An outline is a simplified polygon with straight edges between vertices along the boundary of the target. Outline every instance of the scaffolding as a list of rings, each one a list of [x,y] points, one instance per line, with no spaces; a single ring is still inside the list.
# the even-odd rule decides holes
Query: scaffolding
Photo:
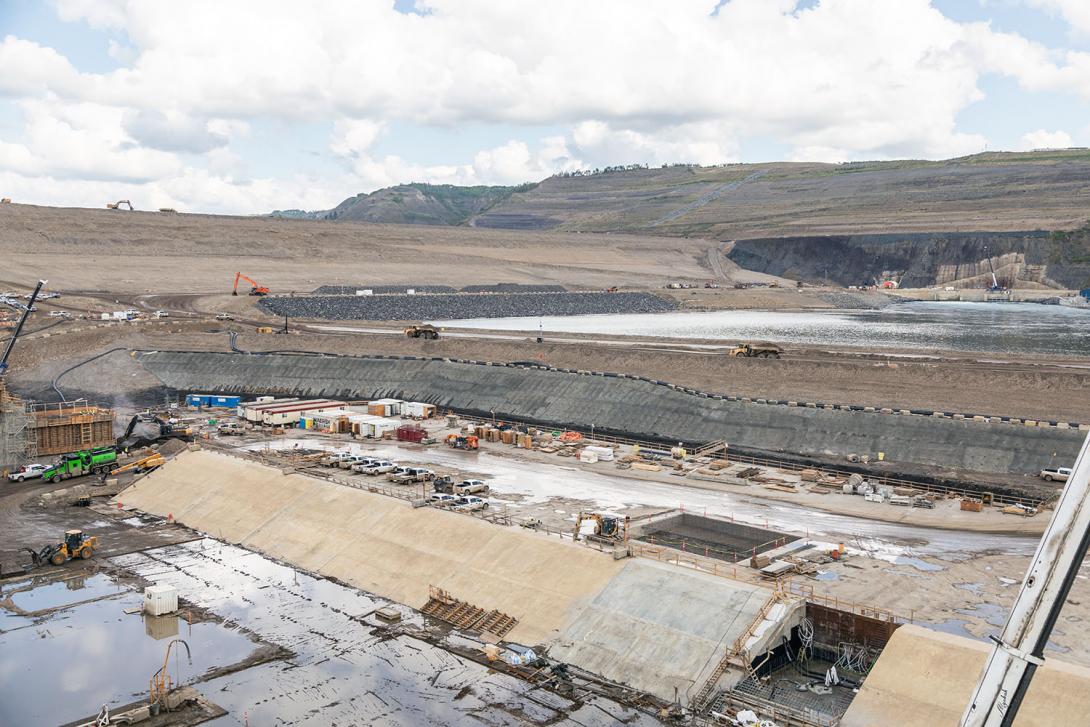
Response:
[[[45,404],[28,402],[24,408],[28,434],[25,444],[27,455],[33,457],[54,455],[112,445],[115,441],[113,430],[114,415],[113,410],[88,402],[85,398],[73,401]]]
[[[27,461],[30,448],[29,443],[34,438],[28,424],[24,401],[7,391],[4,380],[0,377],[0,473],[9,472]]]

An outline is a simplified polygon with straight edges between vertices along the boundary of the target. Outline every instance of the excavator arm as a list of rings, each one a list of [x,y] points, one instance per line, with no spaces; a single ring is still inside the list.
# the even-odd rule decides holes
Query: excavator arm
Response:
[[[266,295],[270,292],[268,287],[260,285],[257,282],[240,272],[236,272],[232,295],[238,295],[238,286],[240,280],[244,280],[252,285],[250,295],[257,295],[261,296]]]

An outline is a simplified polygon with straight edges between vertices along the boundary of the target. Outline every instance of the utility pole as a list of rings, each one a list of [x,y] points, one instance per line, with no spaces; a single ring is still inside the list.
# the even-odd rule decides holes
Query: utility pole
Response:
[[[1084,443],[1054,511],[1052,518],[1037,548],[1001,636],[992,638],[995,645],[960,723],[960,727],[1011,727],[1037,668],[1044,663],[1044,650],[1090,545],[1090,435]]]

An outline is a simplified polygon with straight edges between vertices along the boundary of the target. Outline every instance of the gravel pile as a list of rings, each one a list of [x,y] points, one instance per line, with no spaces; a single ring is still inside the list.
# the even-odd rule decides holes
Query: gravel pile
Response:
[[[560,285],[546,285],[502,283],[487,285],[470,285],[462,288],[460,292],[467,293],[502,293],[506,292],[515,293],[537,293],[566,292],[566,289]]]
[[[457,292],[455,288],[449,286],[431,285],[374,285],[363,284],[354,286],[340,285],[322,285],[311,292],[315,294],[324,295],[355,295],[357,290],[371,289],[374,294],[404,294],[407,290],[412,289],[419,293],[452,293]]]
[[[894,303],[884,294],[848,291],[841,292],[836,291],[818,293],[819,298],[839,309],[854,310],[878,310]]]
[[[340,320],[442,320],[447,319],[600,314],[651,313],[675,310],[677,303],[648,293],[626,292],[611,293],[597,292],[565,293],[530,294],[490,293],[440,294],[423,296],[411,295],[279,297],[262,299],[258,304],[272,314],[297,318]]]

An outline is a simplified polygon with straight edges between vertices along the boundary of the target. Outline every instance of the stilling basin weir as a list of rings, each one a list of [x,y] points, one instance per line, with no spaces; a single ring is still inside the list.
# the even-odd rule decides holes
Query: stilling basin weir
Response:
[[[696,443],[725,439],[733,448],[825,458],[882,452],[890,464],[996,474],[1034,474],[1052,461],[1073,461],[1085,434],[1076,427],[1037,426],[903,413],[897,414],[802,405],[791,406],[751,402],[630,376],[501,363],[405,357],[340,356],[285,352],[256,354],[153,350],[135,355],[143,367],[168,387],[179,391],[260,395],[272,394],[357,400],[390,397],[426,402],[464,414],[511,419],[552,427],[591,428],[600,433],[652,441]]]

